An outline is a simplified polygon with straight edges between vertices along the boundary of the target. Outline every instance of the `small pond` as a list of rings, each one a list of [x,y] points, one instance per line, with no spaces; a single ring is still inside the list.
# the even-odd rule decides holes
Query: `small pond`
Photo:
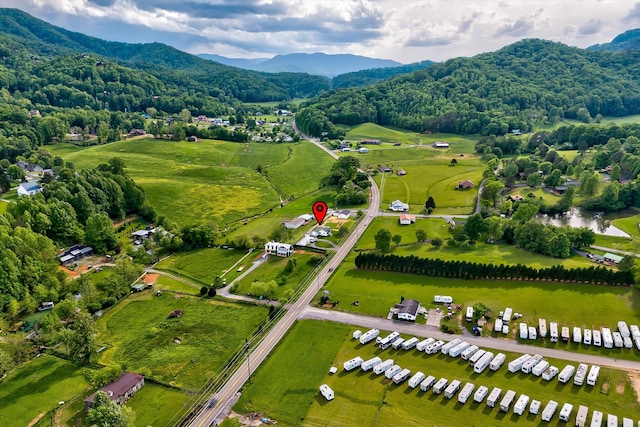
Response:
[[[569,226],[573,228],[587,227],[597,234],[616,237],[631,238],[629,234],[611,224],[610,221],[604,219],[602,214],[596,213],[578,208],[574,208],[563,214],[559,214],[554,216],[540,215],[539,217],[545,221],[557,226]]]

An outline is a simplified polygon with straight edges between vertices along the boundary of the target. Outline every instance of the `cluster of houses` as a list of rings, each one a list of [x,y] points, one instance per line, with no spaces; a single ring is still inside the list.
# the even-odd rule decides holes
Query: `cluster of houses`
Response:
[[[390,166],[385,165],[380,165],[378,168],[379,171],[383,173],[390,173],[394,171],[389,167]],[[396,175],[400,176],[404,176],[408,174],[407,173],[404,169],[400,168],[396,170]]]
[[[89,246],[85,245],[74,245],[69,248],[58,256],[58,259],[61,265],[68,265],[80,260],[81,259],[93,255],[93,248]]]

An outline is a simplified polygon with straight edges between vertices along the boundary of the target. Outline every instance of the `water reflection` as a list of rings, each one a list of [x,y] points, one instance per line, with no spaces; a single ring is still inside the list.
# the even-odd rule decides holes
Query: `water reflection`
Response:
[[[610,224],[610,221],[604,219],[601,214],[583,210],[579,208],[574,208],[563,214],[559,214],[554,216],[542,215],[540,216],[543,220],[556,226],[569,226],[573,228],[587,227],[597,234],[618,237],[630,238],[630,235],[618,228]]]

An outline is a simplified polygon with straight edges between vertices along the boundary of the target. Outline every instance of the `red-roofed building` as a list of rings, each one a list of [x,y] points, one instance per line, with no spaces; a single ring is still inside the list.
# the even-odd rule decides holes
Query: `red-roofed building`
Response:
[[[399,221],[400,225],[409,225],[416,222],[416,218],[415,215],[412,215],[404,213],[399,215]]]
[[[470,189],[474,188],[474,183],[471,181],[467,179],[467,180],[459,182],[457,185],[457,188],[460,189]]]
[[[99,389],[107,394],[112,402],[113,400],[120,405],[124,403],[143,387],[145,383],[142,375],[129,372],[125,372],[115,381],[110,383]],[[85,400],[85,407],[87,411],[92,408],[93,403],[96,393],[94,393]]]

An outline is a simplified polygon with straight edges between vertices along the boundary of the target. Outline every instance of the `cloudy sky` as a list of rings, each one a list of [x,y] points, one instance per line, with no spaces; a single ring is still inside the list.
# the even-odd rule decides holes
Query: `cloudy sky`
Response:
[[[0,0],[1,6],[18,8],[58,26],[109,40],[128,42],[162,42],[192,53],[214,53],[229,57],[258,58],[296,52],[349,53],[394,60],[405,63],[426,59],[440,60],[494,50],[523,38],[544,38],[580,47],[606,42],[626,30],[640,27],[640,1],[631,0],[76,0]]]

